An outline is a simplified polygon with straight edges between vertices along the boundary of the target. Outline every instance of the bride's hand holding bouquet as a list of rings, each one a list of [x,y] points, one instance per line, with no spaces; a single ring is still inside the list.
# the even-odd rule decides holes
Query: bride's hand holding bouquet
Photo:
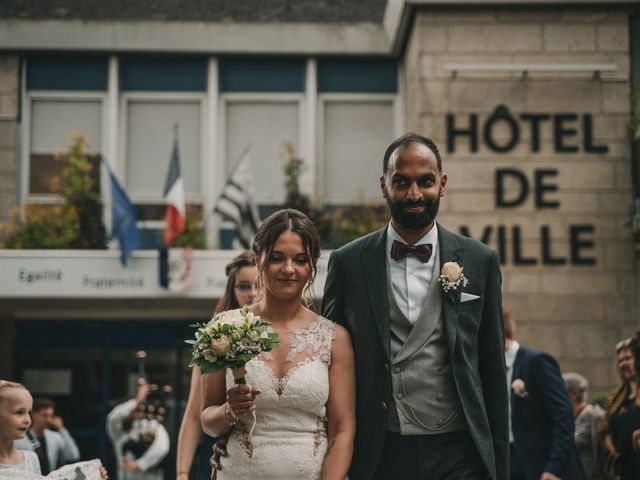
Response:
[[[261,353],[270,351],[279,344],[279,338],[270,323],[253,314],[248,305],[240,309],[218,313],[209,323],[196,325],[195,340],[186,341],[192,345],[192,357],[191,366],[199,366],[202,374],[215,373],[229,367],[233,375],[235,386],[227,390],[227,395],[224,411],[225,418],[230,425],[236,424],[238,416],[250,414],[255,410],[255,395],[260,394],[259,390],[250,387],[247,383],[245,377],[246,372],[245,367],[246,363]]]

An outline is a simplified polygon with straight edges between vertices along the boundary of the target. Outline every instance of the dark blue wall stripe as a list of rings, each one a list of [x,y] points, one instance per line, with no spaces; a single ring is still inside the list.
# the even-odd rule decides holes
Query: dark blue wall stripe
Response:
[[[220,62],[219,76],[220,82],[220,91],[225,92],[305,92],[305,58],[277,57],[244,57],[242,58],[222,58]]]
[[[195,321],[158,321],[127,319],[120,319],[116,322],[110,321],[96,321],[89,318],[81,322],[59,321],[28,321],[16,323],[16,333],[15,346],[20,347],[75,347],[79,346],[123,348],[190,348],[183,340],[193,337],[194,330],[190,325]]]
[[[66,54],[64,55],[34,54],[27,56],[26,80],[27,90],[71,90],[94,91],[107,91],[108,75],[108,60],[107,56]]]
[[[326,57],[318,59],[318,91],[322,93],[331,92],[372,93],[396,93],[398,89],[397,68],[397,62],[394,58],[380,57]]]
[[[171,91],[204,92],[207,88],[207,58],[198,56],[141,56],[136,55],[122,57],[120,66],[121,86],[122,91]]]

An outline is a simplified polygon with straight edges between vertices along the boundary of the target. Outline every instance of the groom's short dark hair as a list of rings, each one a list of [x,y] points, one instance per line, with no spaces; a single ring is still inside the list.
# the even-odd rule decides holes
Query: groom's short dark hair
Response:
[[[437,161],[437,167],[439,172],[442,172],[442,161],[438,147],[432,140],[417,133],[409,132],[394,140],[386,149],[383,160],[383,175],[387,172],[388,165],[390,157],[395,150],[399,148],[405,147],[414,143],[419,143],[425,145],[435,154]]]

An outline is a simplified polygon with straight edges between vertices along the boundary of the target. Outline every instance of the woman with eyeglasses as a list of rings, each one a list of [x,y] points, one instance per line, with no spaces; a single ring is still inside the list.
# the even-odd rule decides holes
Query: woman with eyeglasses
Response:
[[[190,391],[181,425],[178,439],[177,458],[176,464],[177,468],[176,480],[188,480],[194,459],[196,459],[195,480],[211,480],[211,467],[209,463],[215,439],[203,434],[200,421],[200,404],[201,394],[200,369],[196,366],[192,371]],[[215,308],[214,315],[224,311],[238,308],[252,303],[256,295],[256,282],[258,274],[256,266],[255,255],[251,252],[246,251],[235,257],[226,267],[225,271],[228,278],[225,291]],[[199,453],[194,456],[197,447]]]

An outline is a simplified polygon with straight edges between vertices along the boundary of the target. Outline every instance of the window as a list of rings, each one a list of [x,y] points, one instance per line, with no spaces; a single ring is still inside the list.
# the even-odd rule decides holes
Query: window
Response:
[[[281,205],[285,197],[283,168],[287,158],[286,143],[290,144],[298,151],[304,134],[305,122],[301,106],[304,97],[305,79],[305,59],[298,57],[230,57],[221,59],[219,72],[222,104],[222,118],[224,147],[222,160],[226,167],[225,174],[229,173],[244,150],[248,148],[255,184],[257,203],[264,205]]]
[[[25,102],[27,134],[24,145],[25,173],[22,184],[28,199],[35,201],[50,201],[52,192],[51,183],[53,177],[60,175],[63,165],[55,160],[56,154],[66,152],[71,133],[79,133],[85,137],[88,152],[100,153],[102,147],[103,121],[103,103],[107,86],[107,57],[102,55],[61,54],[32,54],[27,56],[25,65],[27,94]],[[98,157],[93,160],[97,168]],[[97,175],[100,169],[96,168]]]
[[[326,203],[339,204],[381,202],[379,179],[382,169],[382,155],[394,136],[394,112],[393,99],[363,98],[359,100],[336,97],[325,97],[322,102],[323,155],[322,180],[324,199]]]
[[[72,133],[76,132],[84,136],[87,143],[87,151],[99,153],[101,149],[102,111],[102,101],[94,99],[84,99],[75,97],[52,99],[33,96],[31,104],[31,137],[30,146],[28,191],[30,195],[44,195],[51,194],[51,182],[54,176],[60,175],[63,164],[55,160],[55,155],[67,151],[66,145]]]
[[[144,226],[151,229],[162,229],[165,214],[164,189],[174,142],[177,138],[181,173],[184,182],[187,204],[195,208],[196,212],[201,212],[203,183],[202,166],[203,160],[202,133],[204,100],[206,92],[207,62],[206,57],[185,55],[126,55],[120,59],[120,83],[122,91],[121,128],[122,148],[121,155],[124,160],[124,181],[128,194],[138,209],[140,220],[145,221]],[[195,211],[189,208],[188,215]]]
[[[159,201],[163,199],[164,188],[174,141],[176,127],[178,134],[178,148],[182,176],[184,180],[187,197],[193,199],[199,199],[201,189],[200,185],[201,139],[200,131],[201,119],[201,101],[197,99],[183,101],[155,99],[130,99],[127,104],[127,166],[126,170],[127,190],[133,199]]]
[[[398,77],[396,60],[384,57],[326,57],[318,60],[319,144],[318,171],[321,197],[329,204],[382,203],[378,180],[381,174],[383,153],[398,131],[397,105]]]
[[[289,143],[298,148],[300,134],[299,127],[300,121],[299,102],[294,100],[253,100],[229,99],[226,104],[226,159],[226,170],[228,174],[246,147],[250,148],[249,157],[254,178],[256,201],[261,204],[281,204],[285,197],[283,167],[287,160],[285,143]]]

